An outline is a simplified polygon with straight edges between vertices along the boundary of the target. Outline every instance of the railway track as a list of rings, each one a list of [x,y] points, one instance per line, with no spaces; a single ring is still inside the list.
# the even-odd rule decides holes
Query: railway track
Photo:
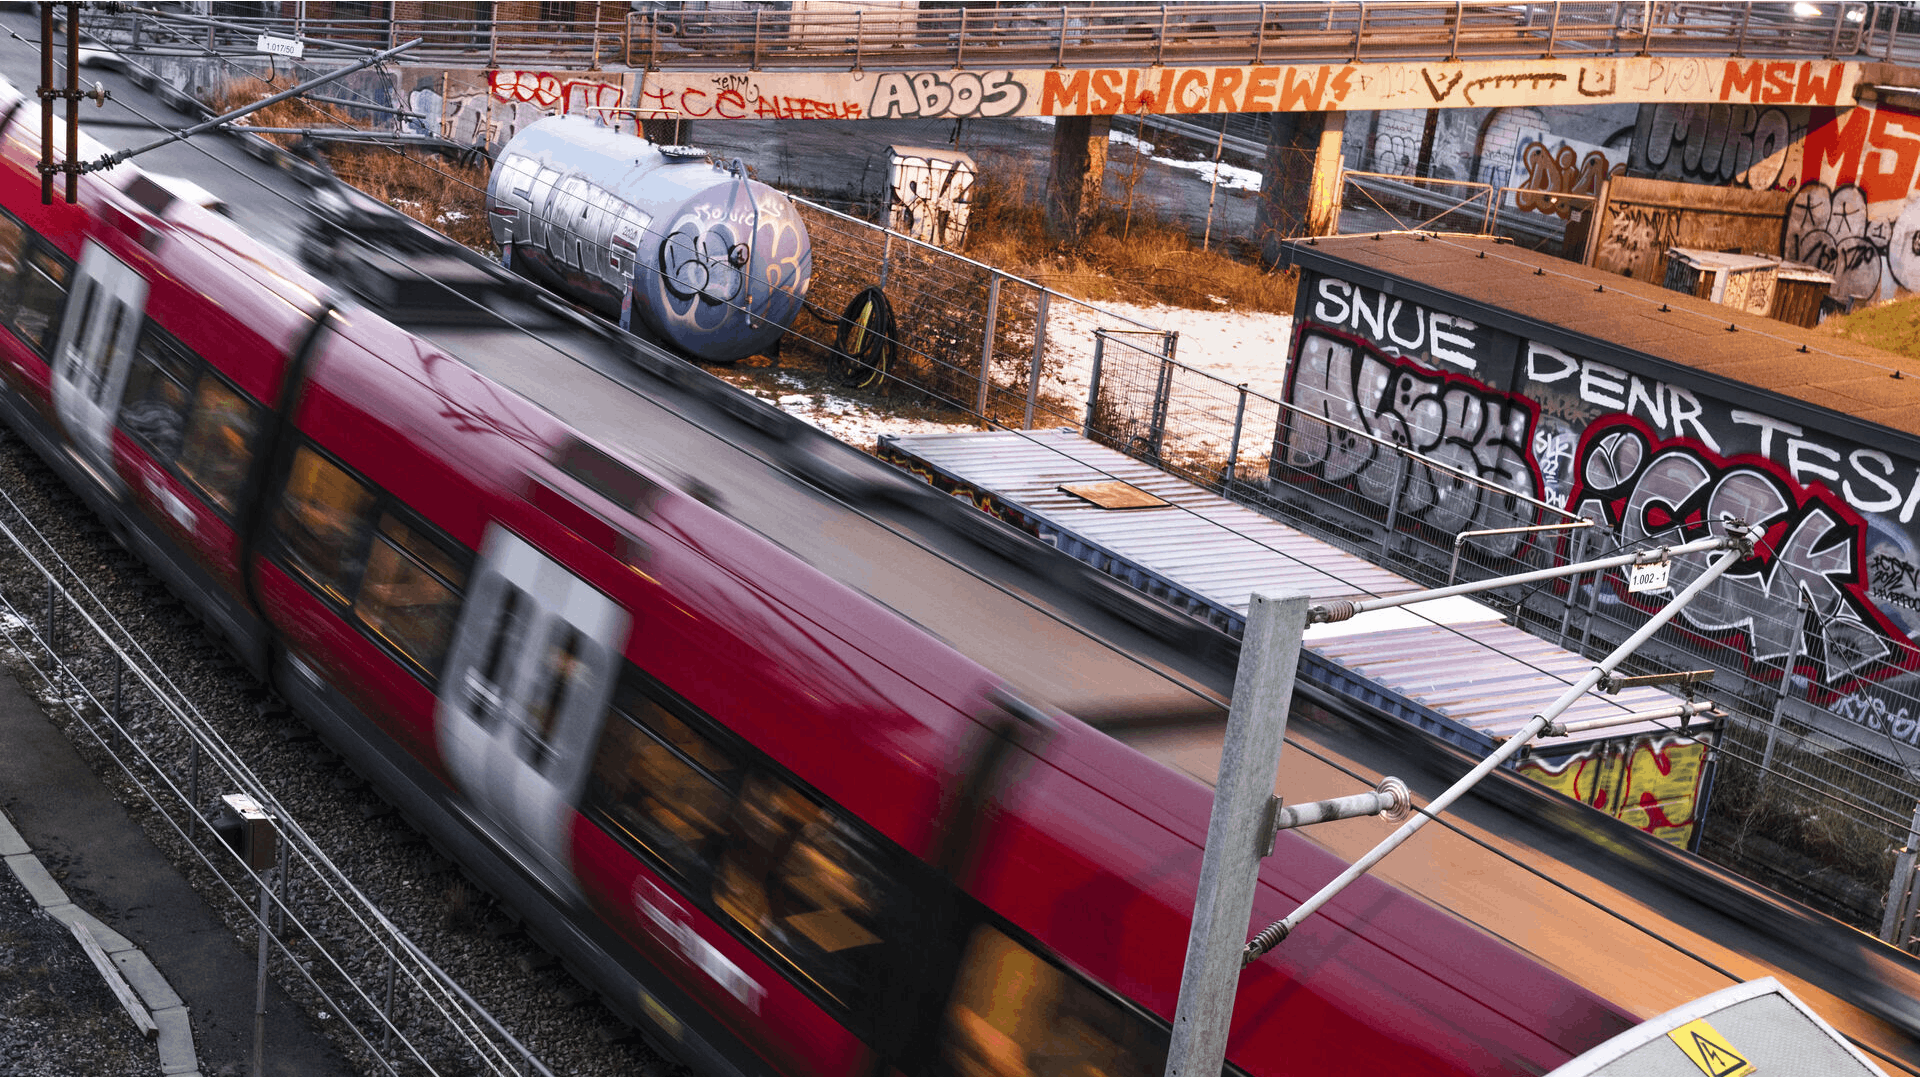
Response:
[[[607,1010],[483,891],[469,881],[205,633],[198,622],[16,436],[0,434],[0,527],[26,538],[36,532],[47,544],[35,557],[56,557],[72,568],[219,737],[371,902],[553,1073],[664,1075],[679,1071]],[[57,667],[44,648],[49,589],[46,574],[15,544],[0,539],[0,597],[7,611],[0,663],[21,680],[145,832],[251,951],[256,930],[248,882],[206,855],[219,844],[205,828],[183,827],[184,807],[166,802],[168,777],[209,813],[221,793],[214,757],[123,670],[120,733],[85,712],[82,683],[101,701],[113,698],[117,656],[63,598],[54,602]],[[273,919],[290,951],[274,955],[273,974],[361,1073],[541,1072],[535,1065],[476,1061],[471,1034],[434,1017],[430,1000],[391,989],[357,910],[339,902],[314,875],[295,869]],[[340,1005],[357,989],[377,1000],[393,997],[395,1032],[357,1032]],[[59,1072],[68,1061],[41,1053],[33,1059],[38,1072]],[[58,796],[58,789],[39,789],[26,796]]]

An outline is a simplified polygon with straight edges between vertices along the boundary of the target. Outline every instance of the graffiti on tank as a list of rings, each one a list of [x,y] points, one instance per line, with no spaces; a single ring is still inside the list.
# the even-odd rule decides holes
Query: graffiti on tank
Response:
[[[1878,603],[1913,610],[1920,610],[1920,565],[1888,554],[1876,553],[1868,558],[1869,595]]]
[[[1780,663],[1792,656],[1796,669],[1829,692],[1850,691],[1857,682],[1890,676],[1915,657],[1911,640],[1869,600],[1866,560],[1868,521],[1825,485],[1795,481],[1787,466],[1758,453],[1729,457],[1695,438],[1662,439],[1647,423],[1629,415],[1610,415],[1588,427],[1576,456],[1577,475],[1569,506],[1612,529],[1623,544],[1668,544],[1716,533],[1722,520],[1740,519],[1757,528],[1761,537],[1754,553],[1708,587],[1678,615],[1678,622],[1701,635],[1741,650],[1755,663]],[[1628,594],[1622,577],[1608,580],[1623,601],[1652,610],[1699,575],[1705,561],[1675,561],[1667,593]]]
[[[1303,334],[1292,385],[1291,401],[1305,412],[1408,449],[1501,489],[1492,490],[1447,471],[1406,461],[1383,444],[1310,421],[1296,421],[1282,446],[1288,466],[1332,485],[1353,490],[1377,504],[1395,503],[1402,517],[1449,536],[1474,528],[1509,525],[1525,506],[1505,490],[1535,497],[1540,489],[1526,454],[1536,413],[1529,400],[1494,391],[1461,375],[1424,369],[1411,360],[1384,355],[1357,338],[1316,330]],[[1506,555],[1519,547],[1522,536],[1511,536],[1493,552]]]
[[[1540,476],[1543,500],[1558,507],[1565,507],[1567,493],[1572,485],[1574,456],[1578,440],[1565,424],[1557,420],[1550,421],[1543,415],[1538,421],[1531,445],[1534,461]]]
[[[1625,164],[1613,165],[1602,150],[1590,149],[1582,156],[1578,148],[1563,141],[1551,146],[1544,136],[1523,142],[1517,154],[1519,169],[1525,176],[1514,196],[1517,208],[1569,219],[1577,208],[1583,209],[1594,204],[1586,199],[1597,199],[1604,180],[1625,171]],[[1557,197],[1565,195],[1584,196],[1576,199]]]
[[[487,72],[489,93],[497,101],[504,103],[529,103],[549,113],[589,113],[593,110],[619,108],[622,104],[623,90],[620,84],[539,72],[495,69]]]
[[[658,256],[664,290],[659,317],[707,333],[742,315],[753,318],[768,318],[774,305],[795,301],[782,292],[807,276],[801,264],[804,248],[797,216],[786,211],[783,198],[772,192],[755,192],[758,210],[694,204],[665,226]],[[765,265],[765,279],[756,281],[749,275],[756,259]]]
[[[1792,110],[1803,118],[1796,124],[1786,109],[1745,104],[1689,103],[1645,105],[1635,132],[1634,159],[1639,170],[1656,178],[1720,185],[1738,185],[1758,190],[1789,189],[1799,184],[1796,145],[1805,134],[1804,109]]]
[[[1602,742],[1566,758],[1529,757],[1516,768],[1520,774],[1684,849],[1692,838],[1700,777],[1707,746],[1694,738],[1663,734],[1633,738],[1623,757],[1614,742]]]

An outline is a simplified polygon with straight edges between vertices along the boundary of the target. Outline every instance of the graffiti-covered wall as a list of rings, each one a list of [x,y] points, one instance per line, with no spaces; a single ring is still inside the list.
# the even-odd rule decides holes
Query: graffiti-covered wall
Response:
[[[1718,185],[1794,192],[1781,231],[1781,254],[1834,275],[1833,296],[1843,299],[1888,299],[1899,290],[1920,290],[1920,286],[1920,114],[1884,103],[1841,109],[1808,105],[1731,103],[1642,105],[1633,140],[1630,174]]]
[[[1920,462],[1892,439],[1869,445],[1826,433],[1815,416],[1783,399],[1776,410],[1731,404],[1702,379],[1667,372],[1631,352],[1581,355],[1333,276],[1309,273],[1302,279],[1288,400],[1309,412],[1408,447],[1601,523],[1609,534],[1602,543],[1672,543],[1727,515],[1746,520],[1762,530],[1760,548],[1688,606],[1678,618],[1692,644],[1713,645],[1719,665],[1774,684],[1789,665],[1811,701],[1871,729],[1870,716],[1907,707],[1919,684],[1920,568]],[[1505,508],[1464,485],[1398,466],[1368,442],[1304,424],[1275,446],[1275,480],[1325,482],[1382,505],[1397,498],[1403,527],[1429,527],[1445,538],[1495,519]],[[1700,570],[1675,562],[1669,591],[1634,595],[1611,583],[1603,598],[1614,609],[1656,609]],[[1920,746],[1920,723],[1907,722],[1898,739]]]

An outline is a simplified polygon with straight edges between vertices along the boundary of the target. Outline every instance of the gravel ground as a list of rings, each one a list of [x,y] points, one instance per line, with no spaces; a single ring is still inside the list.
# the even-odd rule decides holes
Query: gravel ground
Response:
[[[0,1077],[97,1077],[110,1074],[131,1077],[159,1077],[159,1053],[140,1034],[66,926],[43,913],[11,872],[0,868]]]
[[[104,528],[21,441],[0,435],[0,491],[33,521],[286,808],[386,915],[556,1074],[669,1076],[684,1071],[655,1054],[523,933],[489,897],[467,881],[202,632],[176,599],[106,534]],[[46,975],[68,976],[70,966],[37,958],[13,959],[9,935],[0,937],[0,1074],[141,1074],[156,1069],[154,1051],[139,1039],[124,1066],[114,1053],[113,1013],[92,1017],[89,989],[114,1004],[78,947],[73,947],[75,990],[69,1004],[48,1000],[44,1015],[12,1012],[17,983]],[[71,687],[55,692],[29,673],[22,653],[5,655],[31,694],[45,702],[86,759],[151,837],[250,948],[255,928],[239,903],[61,700],[75,695]],[[294,872],[289,905],[377,998],[381,965],[370,958],[367,938],[341,909],[320,900],[311,879]],[[170,719],[150,704],[129,706],[126,727],[150,757],[170,761],[178,785],[185,789],[189,741]],[[275,959],[274,976],[329,1031],[339,1048],[365,1072],[387,1072],[284,959]],[[35,621],[44,616],[45,578],[0,537],[0,593]],[[437,1072],[484,1073],[445,1025],[414,1019],[405,1027]],[[112,663],[103,646],[68,627],[61,634],[62,657],[100,697],[111,698]],[[4,906],[26,896],[9,876],[0,892],[0,924],[33,923],[32,917],[9,915]],[[19,515],[0,498],[0,520],[18,531]],[[301,960],[325,977],[325,961],[308,949]],[[208,766],[201,800],[213,802],[215,780]],[[418,1019],[428,1008],[402,1002],[401,1010]],[[428,1072],[411,1060],[396,1067],[399,1073]],[[32,1064],[23,1066],[17,1052],[30,1045]],[[165,805],[175,819],[186,818],[174,802]]]

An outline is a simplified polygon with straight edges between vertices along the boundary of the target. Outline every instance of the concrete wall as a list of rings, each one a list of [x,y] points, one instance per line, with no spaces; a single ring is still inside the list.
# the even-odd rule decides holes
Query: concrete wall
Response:
[[[1732,187],[1793,192],[1780,233],[1784,256],[1808,263],[1834,275],[1833,296],[1844,299],[1888,299],[1901,290],[1920,290],[1920,143],[1920,112],[1882,102],[1843,110],[1815,106],[1649,105],[1641,107],[1629,166],[1634,173]]]

